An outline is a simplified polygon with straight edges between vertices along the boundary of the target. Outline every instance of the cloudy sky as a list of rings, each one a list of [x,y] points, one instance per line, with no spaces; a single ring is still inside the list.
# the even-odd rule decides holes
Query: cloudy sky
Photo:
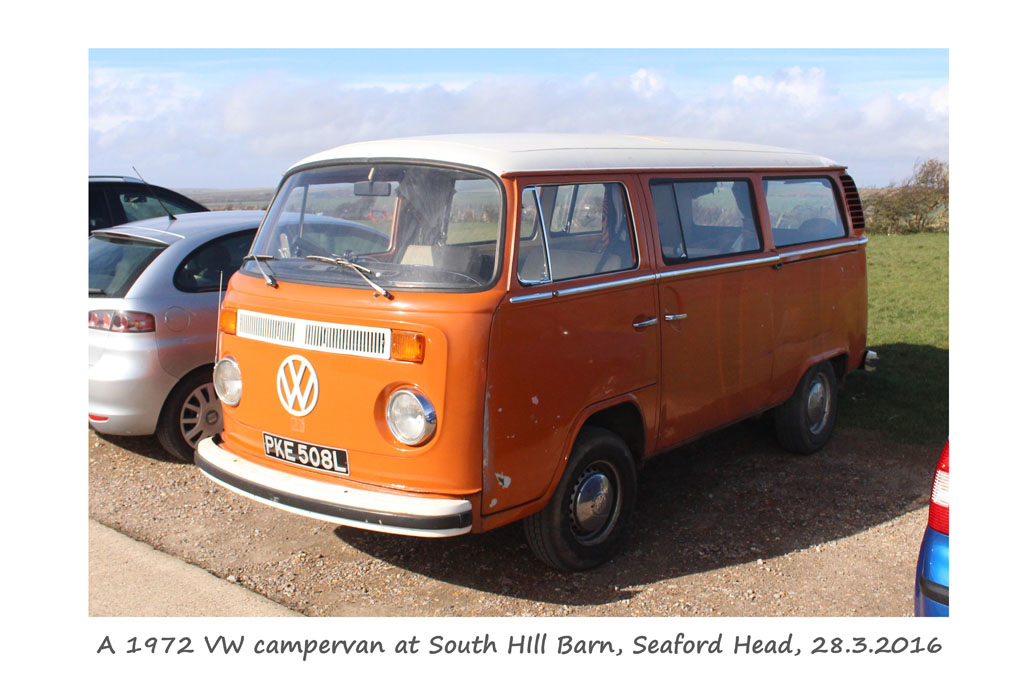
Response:
[[[882,185],[908,176],[916,160],[949,157],[948,51],[943,49],[765,50],[511,49],[370,50],[94,49],[89,51],[89,173],[132,174],[133,165],[151,182],[178,188],[271,187],[289,165],[309,154],[347,142],[395,136],[466,132],[596,132],[719,138],[789,147],[826,155],[848,166],[860,185]]]

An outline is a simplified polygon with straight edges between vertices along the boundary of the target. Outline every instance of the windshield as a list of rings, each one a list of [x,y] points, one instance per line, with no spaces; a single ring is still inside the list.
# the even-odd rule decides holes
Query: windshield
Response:
[[[124,237],[107,235],[102,233],[93,233],[89,238],[89,297],[122,298],[151,261],[167,246],[147,240],[140,240]]]
[[[249,260],[241,270],[261,278],[269,263],[274,278],[287,281],[372,289],[366,278],[386,289],[478,290],[492,282],[497,274],[502,215],[502,194],[496,182],[480,173],[421,165],[391,163],[335,166],[306,170],[290,176],[277,194],[250,253],[261,256],[261,264]]]

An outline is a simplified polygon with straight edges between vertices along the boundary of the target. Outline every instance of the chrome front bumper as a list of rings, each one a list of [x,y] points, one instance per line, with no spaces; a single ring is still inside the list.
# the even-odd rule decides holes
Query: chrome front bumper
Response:
[[[215,437],[199,442],[195,461],[203,473],[213,481],[239,494],[283,510],[342,525],[394,534],[428,537],[445,537],[468,533],[472,527],[472,506],[469,500],[430,498],[412,495],[363,490],[345,485],[313,480],[266,467],[236,456],[220,446]]]

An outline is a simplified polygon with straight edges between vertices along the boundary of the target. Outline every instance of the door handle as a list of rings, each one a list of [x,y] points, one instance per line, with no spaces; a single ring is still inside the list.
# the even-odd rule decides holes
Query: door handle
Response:
[[[658,319],[655,317],[642,321],[634,323],[633,324],[634,329],[640,329],[652,326],[658,323]]]
[[[669,322],[681,320],[687,318],[687,314],[683,313],[678,314],[666,314],[664,319]]]

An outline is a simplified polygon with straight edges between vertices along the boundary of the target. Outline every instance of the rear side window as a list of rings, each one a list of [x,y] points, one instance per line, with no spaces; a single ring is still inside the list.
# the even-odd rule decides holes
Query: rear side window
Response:
[[[241,266],[242,260],[248,252],[255,235],[255,230],[249,230],[244,232],[216,239],[201,246],[184,259],[175,272],[173,279],[175,285],[180,291],[191,292],[217,291],[226,285],[229,278]]]
[[[104,194],[101,189],[89,187],[89,231],[110,226],[112,223]]]
[[[100,297],[119,298],[124,296],[144,270],[166,246],[159,243],[105,235],[95,233],[89,237],[89,297]]]
[[[687,259],[696,259],[759,251],[761,247],[750,182],[743,180],[716,181],[712,180],[654,180],[650,187],[653,199],[663,259],[668,264],[677,263]]]
[[[779,247],[837,238],[845,236],[845,230],[838,207],[834,188],[829,178],[800,178],[796,179],[764,179],[764,188],[774,244]]]
[[[625,190],[620,183],[587,183],[528,187],[523,190],[518,263],[518,274],[521,282],[534,284],[631,269],[637,266],[636,250]]]
[[[147,188],[127,189],[119,191],[115,195],[123,208],[127,222],[168,215],[166,211]],[[162,204],[173,214],[187,213],[194,212],[195,208],[161,195]]]

